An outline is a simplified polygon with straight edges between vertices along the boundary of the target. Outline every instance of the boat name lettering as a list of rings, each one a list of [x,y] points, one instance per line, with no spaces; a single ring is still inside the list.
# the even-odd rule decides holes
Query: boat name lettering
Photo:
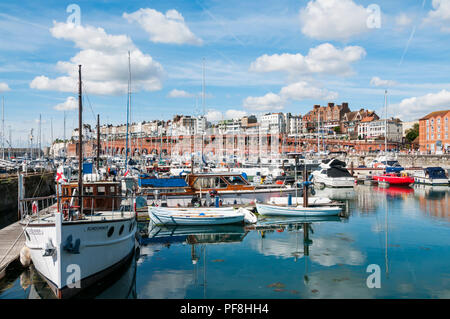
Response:
[[[40,229],[36,229],[30,228],[27,230],[29,234],[36,235],[43,235],[43,231]]]
[[[90,231],[94,231],[105,230],[109,227],[105,226],[96,226],[92,227],[88,227],[87,230]]]

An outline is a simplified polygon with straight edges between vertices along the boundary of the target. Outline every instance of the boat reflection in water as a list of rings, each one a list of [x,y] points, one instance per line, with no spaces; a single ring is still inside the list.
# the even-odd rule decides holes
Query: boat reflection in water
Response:
[[[373,188],[375,192],[385,193],[388,197],[388,198],[391,197],[406,196],[410,194],[414,193],[414,189],[410,187],[395,186],[391,186],[387,188],[381,187],[375,187]]]
[[[329,198],[333,200],[350,200],[355,199],[357,195],[354,187],[348,188],[332,188],[328,187],[322,188],[317,187],[316,189],[315,187],[316,195],[314,196],[320,197],[324,197]]]
[[[241,242],[247,234],[248,232],[243,225],[236,224],[232,225],[221,225],[189,226],[159,226],[152,224],[150,224],[146,235],[145,232],[145,228],[141,234],[141,245],[156,244],[183,243],[194,244],[208,244],[234,242]]]
[[[134,257],[130,259],[127,263],[113,273],[104,278],[100,281],[76,295],[76,299],[137,299],[136,284],[136,274],[138,254],[136,251]],[[28,271],[21,274],[21,282],[27,282],[31,286],[28,295],[28,299],[56,299],[56,297],[46,281],[39,275],[32,265]]]
[[[418,198],[420,210],[426,214],[435,217],[445,219],[450,221],[450,186],[435,186],[419,184],[415,184],[413,190],[415,198]]]
[[[317,217],[268,217],[261,219],[255,227],[261,237],[261,244],[260,251],[265,252],[264,239],[272,233],[276,232],[278,233],[285,232],[295,232],[295,247],[294,251],[292,243],[287,243],[287,247],[278,247],[281,251],[287,249],[292,250],[292,251],[288,255],[292,256],[295,262],[304,257],[305,269],[303,275],[303,281],[306,286],[309,282],[308,269],[308,265],[310,253],[310,248],[313,244],[313,241],[310,236],[314,233],[313,226],[314,223],[332,222],[340,222],[344,220],[343,218],[336,216],[321,216]],[[300,248],[300,243],[299,233],[302,232],[303,242],[303,249]],[[284,252],[285,255],[288,252]]]

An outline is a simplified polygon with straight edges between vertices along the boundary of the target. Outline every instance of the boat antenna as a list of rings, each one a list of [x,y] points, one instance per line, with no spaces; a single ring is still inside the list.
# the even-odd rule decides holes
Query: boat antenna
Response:
[[[78,193],[78,203],[80,214],[81,216],[83,201],[82,203],[83,191],[83,179],[82,175],[83,175],[82,171],[83,159],[83,152],[82,154],[83,149],[82,144],[83,140],[82,133],[83,128],[82,119],[82,90],[81,69],[81,65],[79,65],[79,160]]]

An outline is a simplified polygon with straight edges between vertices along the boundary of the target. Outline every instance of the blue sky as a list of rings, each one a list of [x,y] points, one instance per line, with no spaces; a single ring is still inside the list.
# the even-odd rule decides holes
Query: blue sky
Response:
[[[389,113],[405,120],[415,120],[434,110],[448,109],[450,104],[450,40],[450,0],[360,1],[356,0],[268,1],[104,1],[23,1],[19,4],[0,2],[0,95],[4,97],[6,134],[11,126],[14,144],[24,144],[32,127],[37,133],[39,114],[42,114],[43,141],[49,141],[53,121],[53,137],[62,137],[64,108],[67,116],[67,136],[77,121],[77,112],[73,109],[76,96],[76,64],[82,60],[85,83],[84,120],[94,125],[94,114],[100,113],[102,123],[125,123],[128,50],[132,52],[131,64],[133,92],[131,117],[135,121],[172,118],[176,114],[199,114],[203,112],[200,94],[202,89],[202,64],[204,59],[207,96],[205,106],[209,118],[214,120],[247,114],[258,114],[277,111],[305,114],[315,104],[348,102],[352,110],[367,108],[383,112],[385,88],[389,93]],[[77,4],[81,10],[81,24],[71,29],[66,10],[70,4]]]

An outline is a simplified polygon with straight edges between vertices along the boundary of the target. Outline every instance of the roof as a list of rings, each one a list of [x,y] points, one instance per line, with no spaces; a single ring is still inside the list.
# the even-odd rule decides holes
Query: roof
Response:
[[[368,116],[364,117],[361,121],[362,122],[370,122],[375,120],[374,116]]]
[[[445,115],[450,112],[450,109],[448,110],[437,111],[430,113],[424,117],[419,120],[426,120],[432,117],[441,116]]]

